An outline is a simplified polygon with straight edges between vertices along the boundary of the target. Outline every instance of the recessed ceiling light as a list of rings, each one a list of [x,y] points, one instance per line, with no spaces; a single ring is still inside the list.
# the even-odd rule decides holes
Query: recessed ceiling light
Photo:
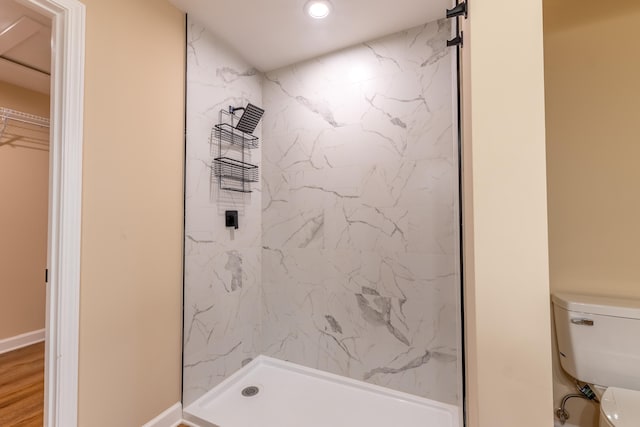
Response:
[[[332,6],[330,2],[326,0],[312,0],[307,2],[305,6],[305,10],[308,15],[315,19],[321,19],[327,17],[330,13],[332,9]]]

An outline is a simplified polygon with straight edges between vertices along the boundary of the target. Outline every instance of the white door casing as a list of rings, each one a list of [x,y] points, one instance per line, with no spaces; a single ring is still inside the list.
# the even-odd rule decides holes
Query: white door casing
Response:
[[[49,281],[47,285],[46,314],[45,393],[44,427],[76,427],[78,415],[78,362],[81,220],[83,119],[85,32],[85,6],[77,0],[16,0],[20,3],[52,19],[52,62],[51,87],[48,240],[48,257]]]

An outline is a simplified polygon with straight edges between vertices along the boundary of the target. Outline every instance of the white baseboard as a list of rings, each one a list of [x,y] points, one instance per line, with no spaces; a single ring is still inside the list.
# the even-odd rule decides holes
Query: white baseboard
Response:
[[[45,337],[45,329],[44,329],[34,331],[15,336],[0,340],[0,354],[6,353],[24,347],[44,341]]]
[[[180,425],[182,418],[182,407],[181,402],[178,402],[173,405],[151,420],[141,427],[174,427]]]

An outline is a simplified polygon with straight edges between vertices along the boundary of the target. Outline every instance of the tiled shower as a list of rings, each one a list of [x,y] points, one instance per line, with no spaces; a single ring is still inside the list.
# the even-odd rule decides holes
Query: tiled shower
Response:
[[[264,74],[254,69],[195,20],[187,20],[187,125],[183,404],[187,406],[260,354],[460,406],[462,377],[457,139],[455,125],[454,52],[445,46],[452,33],[448,21],[437,21]],[[264,118],[255,132],[260,146],[247,152],[248,160],[259,167],[261,177],[248,194],[221,190],[211,165],[217,149],[211,131],[219,119],[219,111],[249,103],[265,108]],[[225,227],[225,210],[239,211],[239,229]]]

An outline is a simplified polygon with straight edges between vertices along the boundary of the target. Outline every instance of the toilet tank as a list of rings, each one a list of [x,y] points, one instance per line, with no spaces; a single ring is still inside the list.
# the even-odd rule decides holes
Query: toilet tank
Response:
[[[611,386],[629,389],[640,390],[640,300],[564,293],[552,295],[553,307],[559,354],[563,369],[573,377],[583,382],[606,386]]]

